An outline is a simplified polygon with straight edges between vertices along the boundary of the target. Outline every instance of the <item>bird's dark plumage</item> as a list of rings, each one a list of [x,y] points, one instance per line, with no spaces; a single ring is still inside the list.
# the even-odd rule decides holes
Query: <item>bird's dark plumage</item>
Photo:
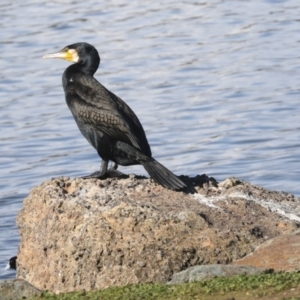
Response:
[[[43,57],[56,57],[65,59],[76,63],[67,68],[63,75],[63,86],[65,93],[67,103],[82,134],[97,151],[102,160],[101,169],[96,176],[101,177],[106,173],[109,161],[125,166],[131,165],[142,164],[147,171],[154,180],[165,187],[170,189],[177,190],[184,188],[185,184],[170,171],[154,159],[143,128],[136,115],[124,101],[101,85],[93,76],[97,69],[100,63],[100,58],[98,52],[92,45],[85,43],[78,43],[68,46],[59,52],[54,54],[46,55]]]

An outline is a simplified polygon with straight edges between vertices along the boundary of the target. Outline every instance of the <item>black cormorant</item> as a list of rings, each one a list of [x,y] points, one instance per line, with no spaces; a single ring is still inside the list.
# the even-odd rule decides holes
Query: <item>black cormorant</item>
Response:
[[[107,171],[109,161],[115,162],[114,169],[119,165],[125,166],[141,164],[155,181],[165,187],[174,190],[180,190],[186,186],[179,178],[153,158],[151,152],[143,127],[135,114],[131,109],[124,101],[101,85],[93,76],[97,69],[100,63],[100,58],[98,52],[92,45],[82,42],[67,46],[57,53],[44,55],[43,58],[61,58],[69,61],[75,63],[67,68],[63,74],[62,80],[66,101],[82,134],[97,151],[102,160],[100,172],[96,172],[84,178],[96,177],[101,178]]]
[[[17,258],[17,256],[12,257],[10,258],[8,263],[5,268],[5,270],[12,269],[16,270],[17,266],[16,264]]]

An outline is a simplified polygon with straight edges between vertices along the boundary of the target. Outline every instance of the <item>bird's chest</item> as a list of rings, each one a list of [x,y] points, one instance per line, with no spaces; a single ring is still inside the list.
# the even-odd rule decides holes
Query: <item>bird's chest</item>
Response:
[[[74,81],[69,81],[71,82],[68,82],[65,88],[65,96],[66,102],[70,110],[73,112],[73,109],[76,103],[82,101],[81,96],[82,92],[78,93],[78,87]]]

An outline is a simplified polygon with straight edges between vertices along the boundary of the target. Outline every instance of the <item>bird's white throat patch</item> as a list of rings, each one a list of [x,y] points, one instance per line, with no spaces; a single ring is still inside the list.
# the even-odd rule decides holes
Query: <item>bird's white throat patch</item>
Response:
[[[78,52],[74,49],[70,49],[69,48],[68,53],[70,53],[72,57],[71,61],[75,63],[78,63],[79,59],[79,57]]]

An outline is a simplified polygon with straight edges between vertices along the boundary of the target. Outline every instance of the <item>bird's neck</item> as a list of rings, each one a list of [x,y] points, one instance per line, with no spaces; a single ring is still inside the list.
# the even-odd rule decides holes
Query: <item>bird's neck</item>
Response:
[[[73,81],[73,78],[75,74],[84,73],[82,74],[87,74],[91,76],[93,76],[96,71],[98,68],[100,61],[95,63],[95,61],[93,64],[88,61],[87,61],[83,63],[77,63],[70,66],[66,69],[63,75],[63,87],[65,88],[68,83]]]
[[[93,76],[94,74],[97,70],[99,66],[100,62],[100,58],[98,54],[97,55],[89,56],[82,58],[80,58],[80,60],[75,66],[77,69],[86,74]]]

